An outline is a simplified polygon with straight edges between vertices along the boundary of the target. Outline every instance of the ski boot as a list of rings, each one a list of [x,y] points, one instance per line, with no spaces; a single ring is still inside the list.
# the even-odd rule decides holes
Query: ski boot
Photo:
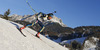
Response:
[[[24,29],[26,26],[22,27],[21,26],[20,30]]]
[[[40,35],[39,37],[40,32],[39,31],[36,35],[36,37],[40,38]]]

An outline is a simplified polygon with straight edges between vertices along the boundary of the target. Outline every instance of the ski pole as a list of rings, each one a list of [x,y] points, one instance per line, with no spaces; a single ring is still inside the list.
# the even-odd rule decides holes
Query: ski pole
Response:
[[[36,14],[37,13],[31,6],[28,2],[27,0],[26,2],[33,12],[34,13]]]

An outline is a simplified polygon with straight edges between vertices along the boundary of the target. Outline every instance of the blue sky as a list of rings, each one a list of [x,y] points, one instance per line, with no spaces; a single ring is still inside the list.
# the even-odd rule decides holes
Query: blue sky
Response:
[[[62,19],[63,23],[70,27],[74,28],[80,26],[100,26],[100,0],[28,0],[28,1],[35,11],[40,12],[48,13],[51,12],[56,11],[58,12],[55,14],[53,15],[57,16],[57,17]],[[14,14],[23,15],[30,15],[34,14],[30,8],[26,3],[25,0],[1,0],[0,3],[0,14],[3,14],[6,10],[10,9],[11,10],[11,14],[10,15]]]

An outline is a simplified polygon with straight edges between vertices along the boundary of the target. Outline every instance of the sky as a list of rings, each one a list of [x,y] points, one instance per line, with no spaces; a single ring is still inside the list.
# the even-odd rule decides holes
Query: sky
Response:
[[[100,19],[100,0],[27,0],[32,7],[36,12],[43,12],[47,14],[47,13],[51,13],[51,12],[55,11],[58,13],[53,14],[59,18],[61,18],[64,24],[65,24],[69,27],[73,28],[81,26],[100,26],[100,21],[99,23]],[[0,14],[4,14],[4,12],[8,10],[9,8],[11,12],[10,15],[16,14],[21,15],[31,15],[35,14],[33,12],[28,5],[27,6],[26,0],[1,0],[0,3]]]

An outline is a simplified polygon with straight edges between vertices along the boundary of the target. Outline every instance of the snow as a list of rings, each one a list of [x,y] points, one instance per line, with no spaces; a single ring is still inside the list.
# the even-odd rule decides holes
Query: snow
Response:
[[[89,49],[87,50],[95,50],[93,49],[97,46],[93,44],[91,44],[91,42],[87,40],[86,42],[85,40],[85,45],[84,50]],[[89,47],[90,48],[88,48],[88,47]]]
[[[48,39],[41,35],[40,34],[40,38],[43,40],[41,40],[34,36],[37,32],[33,30],[29,29],[31,28],[26,28],[21,31],[28,37],[24,37],[19,31],[16,27],[20,27],[24,26],[10,21],[5,20],[0,18],[0,27],[1,25],[0,30],[1,28],[0,33],[0,50],[68,50],[68,49],[60,45],[59,44],[52,41]]]
[[[92,42],[88,40],[85,41],[84,48],[83,50],[95,50],[96,46],[97,45],[93,43],[96,42],[100,39],[93,37],[92,38],[93,41]]]
[[[71,41],[77,40],[76,41],[81,43],[82,45],[83,43],[86,38],[87,37],[81,37],[83,38],[79,38],[68,40],[64,40],[66,41],[61,42],[61,44],[68,43],[69,43],[70,45]]]

